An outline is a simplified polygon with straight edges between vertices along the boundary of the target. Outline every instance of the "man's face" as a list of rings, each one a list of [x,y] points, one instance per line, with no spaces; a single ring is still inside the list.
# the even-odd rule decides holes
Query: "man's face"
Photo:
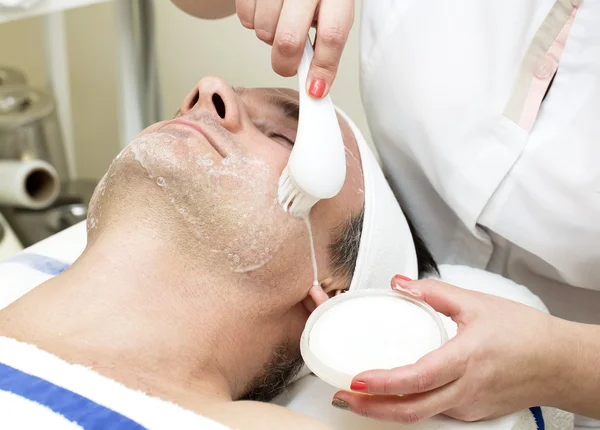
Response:
[[[312,279],[308,235],[304,223],[285,213],[276,200],[278,179],[286,165],[296,137],[298,108],[298,92],[285,89],[233,89],[217,78],[205,78],[199,82],[186,98],[176,118],[150,126],[128,148],[156,185],[164,190],[189,232],[190,239],[202,242],[209,258],[218,266],[226,266],[230,271],[248,273],[268,268],[270,275],[276,274],[294,285],[304,285],[304,293],[310,288]],[[321,277],[328,275],[327,248],[332,238],[332,230],[361,209],[363,204],[362,179],[358,149],[349,127],[344,123],[342,129],[347,150],[347,180],[341,192],[336,198],[318,202],[310,214]]]
[[[278,392],[300,363],[299,340],[308,314],[302,303],[313,283],[313,275],[309,237],[305,223],[284,212],[276,200],[279,177],[286,165],[296,137],[298,109],[298,92],[285,89],[233,89],[217,78],[205,78],[200,81],[185,99],[176,118],[155,124],[142,132],[115,160],[96,190],[90,206],[89,229],[100,231],[102,226],[112,222],[122,226],[137,222],[141,214],[159,234],[165,232],[170,248],[192,268],[187,278],[195,273],[209,274],[214,282],[226,291],[246,295],[254,304],[244,301],[244,305],[251,308],[243,324],[262,315],[274,323],[252,342],[265,344],[265,355],[255,358],[266,366],[258,370],[245,393],[246,398],[266,400]],[[362,210],[364,199],[362,174],[358,147],[346,122],[341,122],[347,157],[347,177],[343,189],[335,198],[318,202],[310,213],[320,280],[333,277],[333,285],[347,287],[350,280],[347,271],[339,270],[339,261],[353,261],[345,255],[333,263],[331,246],[339,243],[339,228]],[[128,216],[131,222],[122,222]]]

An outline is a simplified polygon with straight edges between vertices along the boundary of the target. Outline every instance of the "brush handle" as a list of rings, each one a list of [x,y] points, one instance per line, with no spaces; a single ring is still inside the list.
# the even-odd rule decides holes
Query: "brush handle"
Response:
[[[314,52],[310,39],[307,39],[298,71],[300,100],[300,112],[298,130],[294,147],[288,163],[290,174],[299,189],[319,199],[325,199],[333,197],[339,193],[343,186],[346,175],[346,163],[344,143],[334,106],[329,95],[320,99],[313,98],[306,91],[307,78]]]
[[[300,63],[298,69],[298,74],[300,95],[301,99],[303,96],[311,98],[308,94],[306,90],[307,82],[311,63],[314,56],[314,50],[309,36],[306,41]]]
[[[335,108],[332,102],[329,94],[323,98],[317,99],[309,95],[306,89],[309,71],[312,60],[314,56],[314,50],[309,36],[306,41],[302,57],[298,68],[299,90],[299,99],[302,115],[302,110],[311,117],[315,117],[319,114],[325,114],[327,119],[331,119],[332,115],[337,117],[335,113]],[[335,123],[337,126],[337,118]]]

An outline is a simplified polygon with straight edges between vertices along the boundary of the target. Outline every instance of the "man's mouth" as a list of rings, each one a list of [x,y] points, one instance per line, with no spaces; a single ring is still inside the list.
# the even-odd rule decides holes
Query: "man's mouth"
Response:
[[[221,157],[226,158],[227,154],[216,142],[198,123],[179,118],[166,122],[161,128],[171,125],[178,125],[187,127],[192,129],[203,136]]]

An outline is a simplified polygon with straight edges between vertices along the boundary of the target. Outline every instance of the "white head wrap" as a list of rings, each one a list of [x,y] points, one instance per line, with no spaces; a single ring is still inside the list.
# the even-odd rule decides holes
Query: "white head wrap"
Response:
[[[362,134],[356,125],[345,113],[338,109],[338,113],[343,117],[350,127],[356,140],[360,155],[363,174],[364,188],[364,219],[358,256],[349,291],[357,291],[368,288],[389,289],[393,275],[400,274],[417,280],[418,275],[417,257],[413,239],[408,223],[373,153]]]

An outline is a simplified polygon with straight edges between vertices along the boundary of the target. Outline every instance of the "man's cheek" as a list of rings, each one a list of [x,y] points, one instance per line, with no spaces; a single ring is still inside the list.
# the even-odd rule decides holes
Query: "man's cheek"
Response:
[[[257,155],[265,161],[271,167],[273,171],[280,175],[286,167],[291,151],[284,147],[280,144],[276,143],[271,143],[273,144],[263,147]]]
[[[281,144],[269,138],[260,132],[256,132],[251,134],[247,139],[243,140],[248,143],[244,145],[244,149],[253,156],[262,160],[270,166],[272,170],[280,174],[286,166],[291,150],[285,147]]]

